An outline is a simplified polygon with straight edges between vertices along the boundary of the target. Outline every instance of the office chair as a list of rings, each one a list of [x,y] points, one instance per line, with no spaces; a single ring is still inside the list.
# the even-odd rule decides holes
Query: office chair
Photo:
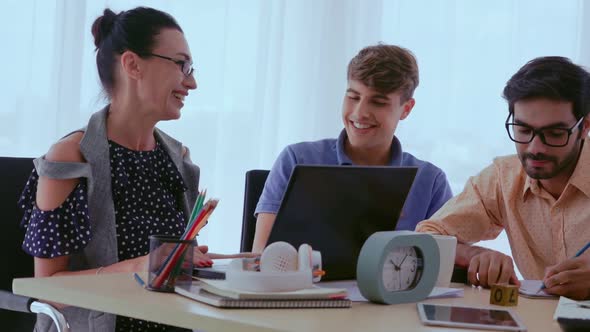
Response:
[[[248,252],[252,251],[254,237],[256,225],[256,218],[254,214],[255,209],[269,173],[269,170],[251,170],[246,172],[245,181],[245,188],[244,199],[243,216],[241,240],[240,251],[243,252]]]
[[[0,274],[0,319],[3,331],[32,331],[36,320],[36,313],[44,313],[50,315],[54,320],[59,331],[67,331],[67,325],[62,314],[51,306],[27,297],[12,294],[12,278],[33,277],[34,271],[33,258],[20,249],[24,236],[24,231],[20,227],[20,222],[23,215],[21,209],[17,206],[17,202],[29,176],[33,168],[32,158],[22,158],[0,157],[0,210],[2,214],[0,237],[0,252],[3,258],[2,268]]]

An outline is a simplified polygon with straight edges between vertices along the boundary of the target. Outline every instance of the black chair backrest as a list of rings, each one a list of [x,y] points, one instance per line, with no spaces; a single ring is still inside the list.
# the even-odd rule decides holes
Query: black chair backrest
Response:
[[[253,215],[260,196],[262,192],[270,170],[251,170],[246,172],[243,216],[240,252],[250,252],[252,249],[256,225],[256,217]]]
[[[0,157],[0,209],[1,213],[0,248],[3,260],[0,276],[0,289],[12,292],[12,278],[30,277],[34,275],[33,258],[24,252],[21,247],[25,232],[19,227],[23,212],[16,204],[29,176],[33,168],[32,158],[22,158]],[[4,310],[0,310],[0,322],[2,331],[32,331],[36,317],[36,315]]]

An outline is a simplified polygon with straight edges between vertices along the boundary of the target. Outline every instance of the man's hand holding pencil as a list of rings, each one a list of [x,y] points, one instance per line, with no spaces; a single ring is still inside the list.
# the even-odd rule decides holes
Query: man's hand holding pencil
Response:
[[[590,251],[586,250],[590,247],[590,243],[589,243],[577,253],[574,258],[568,259],[547,269],[542,289],[544,289],[546,293],[563,296],[577,300],[585,300],[590,299]],[[585,250],[587,253],[584,255]]]

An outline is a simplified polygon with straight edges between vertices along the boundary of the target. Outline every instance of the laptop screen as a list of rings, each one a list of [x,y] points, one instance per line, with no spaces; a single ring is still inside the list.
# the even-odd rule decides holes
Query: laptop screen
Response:
[[[292,173],[267,244],[278,241],[285,241],[298,248],[301,243],[309,243],[313,249],[321,252],[323,268],[327,273],[321,280],[355,279],[357,259],[361,248],[367,238],[375,232],[394,230],[417,171],[416,167],[333,166],[332,166],[304,165],[296,165]]]

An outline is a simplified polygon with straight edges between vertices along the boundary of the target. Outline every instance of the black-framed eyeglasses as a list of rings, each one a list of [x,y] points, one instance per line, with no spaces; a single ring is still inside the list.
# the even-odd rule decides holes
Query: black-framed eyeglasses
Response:
[[[181,70],[185,76],[189,76],[193,74],[194,70],[192,66],[192,62],[187,60],[180,60],[165,56],[164,56],[157,54],[151,53],[147,53],[146,56],[152,56],[168,60],[180,66]]]
[[[514,123],[509,121],[513,113],[510,113],[505,124],[506,129],[511,140],[517,143],[525,144],[529,143],[538,135],[543,143],[548,146],[555,147],[561,147],[566,146],[569,142],[569,138],[576,128],[579,128],[584,118],[582,116],[571,128],[549,128],[535,129],[526,125]]]

